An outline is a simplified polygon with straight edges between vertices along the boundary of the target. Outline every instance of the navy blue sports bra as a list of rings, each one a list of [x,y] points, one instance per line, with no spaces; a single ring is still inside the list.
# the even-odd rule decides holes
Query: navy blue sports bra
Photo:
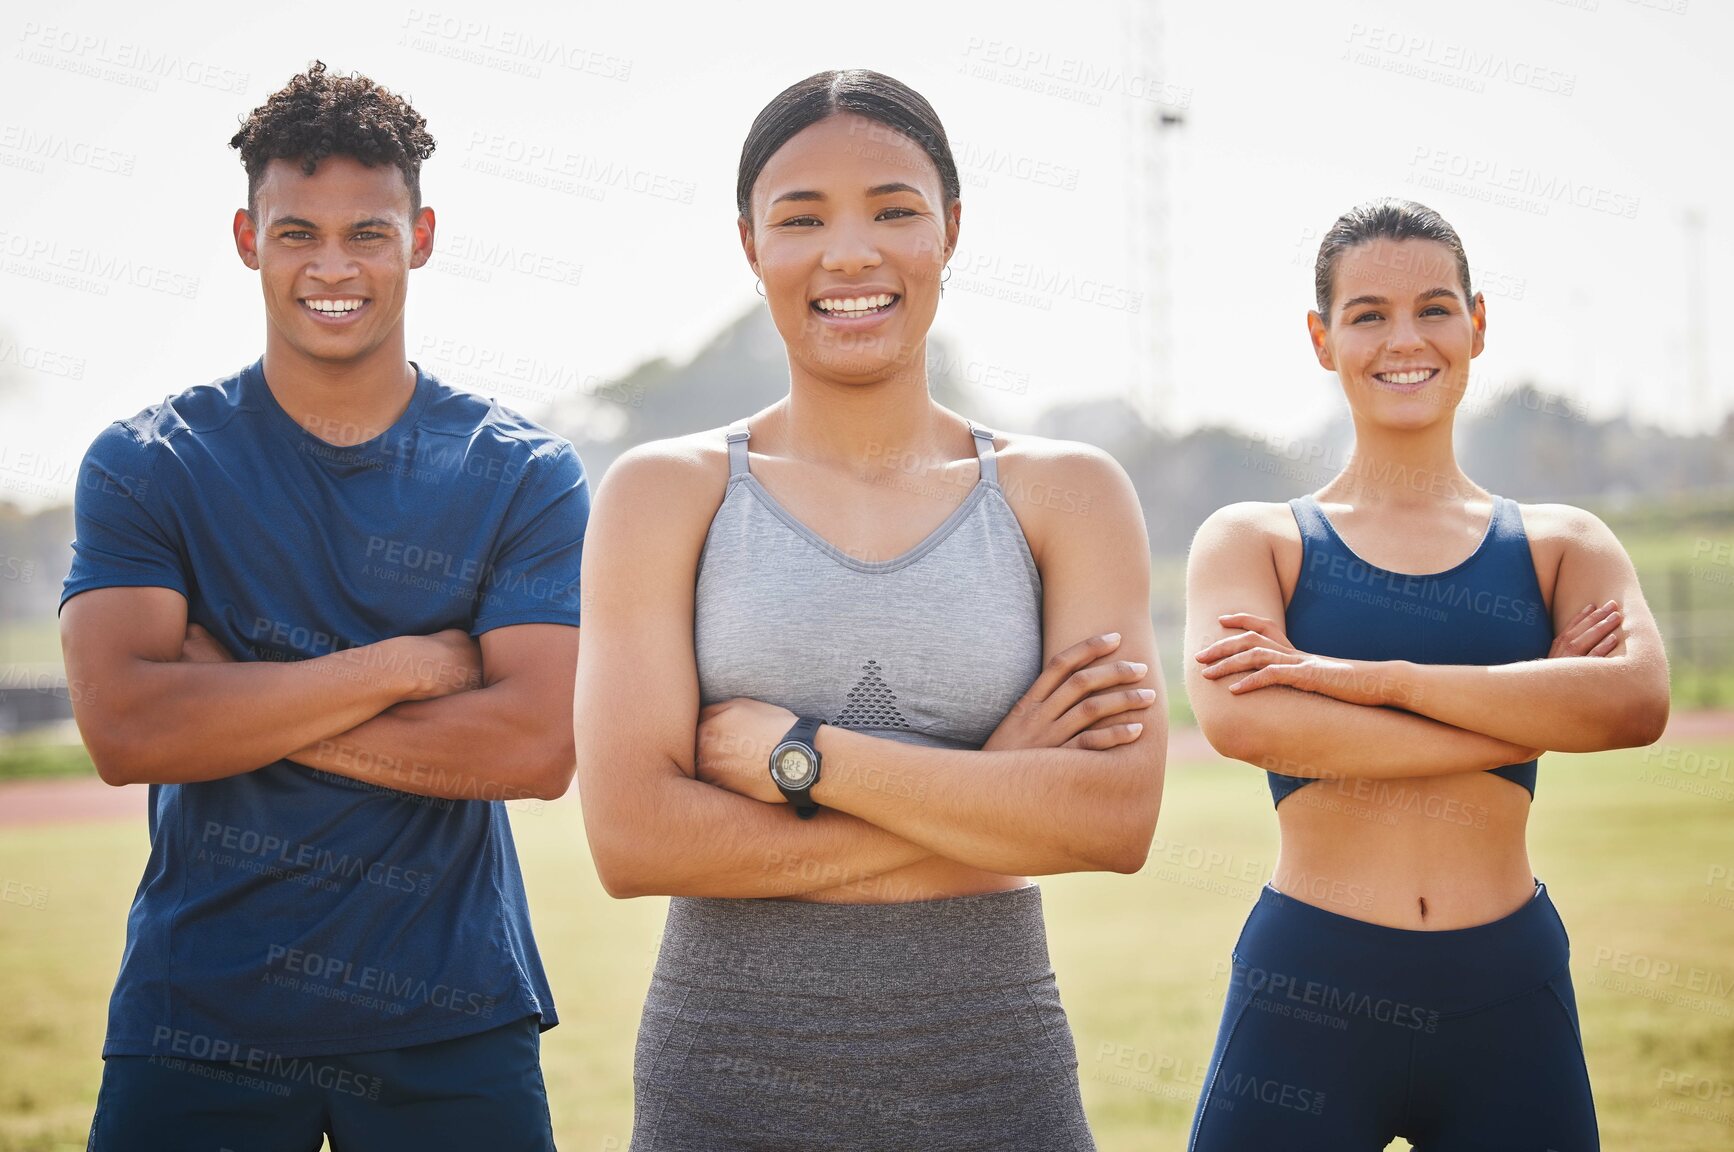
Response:
[[[1346,659],[1399,660],[1433,664],[1496,665],[1546,657],[1555,635],[1543,600],[1517,503],[1494,495],[1493,513],[1482,542],[1466,560],[1443,572],[1419,575],[1393,572],[1364,562],[1349,549],[1311,495],[1288,500],[1303,542],[1302,568],[1286,612],[1287,637],[1300,651]],[[1490,769],[1535,793],[1536,760]],[[1266,772],[1275,803],[1314,780]]]

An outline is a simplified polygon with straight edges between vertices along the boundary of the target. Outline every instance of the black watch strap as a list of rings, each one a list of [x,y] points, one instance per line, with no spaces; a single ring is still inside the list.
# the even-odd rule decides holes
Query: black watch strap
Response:
[[[777,780],[778,786],[800,819],[812,819],[820,808],[811,798],[810,791],[812,784],[818,782],[821,759],[814,743],[817,730],[825,722],[819,717],[800,717],[785,736],[783,742],[798,741],[806,745],[811,750],[815,767],[813,781],[804,789],[789,789]]]

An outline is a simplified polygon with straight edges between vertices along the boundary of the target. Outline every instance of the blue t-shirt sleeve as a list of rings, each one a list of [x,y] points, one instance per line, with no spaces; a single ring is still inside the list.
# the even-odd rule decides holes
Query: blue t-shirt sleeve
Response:
[[[500,544],[481,586],[473,636],[502,626],[530,623],[580,624],[580,565],[590,506],[589,486],[577,452],[569,443],[562,443],[557,452],[532,457],[509,509],[500,537]]]
[[[163,498],[153,474],[156,445],[141,442],[127,425],[117,422],[104,429],[87,451],[80,465],[74,508],[73,560],[61,594],[61,606],[74,595],[100,587],[166,587],[190,595],[183,554],[169,520],[159,513]]]

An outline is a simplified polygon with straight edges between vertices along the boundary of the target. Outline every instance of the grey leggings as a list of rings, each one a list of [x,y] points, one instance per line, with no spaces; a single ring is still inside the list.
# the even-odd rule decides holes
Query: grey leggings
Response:
[[[677,898],[672,901],[637,1040],[634,1069],[635,1111],[631,1152],[839,1152],[1039,1150],[1043,1152],[1093,1152],[1095,1147],[1080,1102],[1075,1049],[1047,953],[1039,888],[1030,885],[1014,891],[912,903],[842,906],[774,900]]]

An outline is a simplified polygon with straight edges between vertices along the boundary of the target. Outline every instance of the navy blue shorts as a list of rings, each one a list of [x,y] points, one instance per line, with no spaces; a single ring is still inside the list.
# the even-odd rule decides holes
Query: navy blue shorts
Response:
[[[252,1048],[226,1061],[192,1060],[170,1055],[107,1057],[88,1145],[89,1152],[167,1152],[188,1149],[231,1149],[237,1152],[316,1152],[327,1135],[333,1152],[378,1152],[497,1149],[501,1152],[550,1152],[555,1147],[539,1058],[539,1020],[533,1016],[484,1032],[430,1044],[343,1056],[283,1057]]]
[[[1540,882],[1523,908],[1495,922],[1457,930],[1417,931],[1380,926],[1340,915],[1264,888],[1233,951],[1230,989],[1188,1147],[1194,1152],[1280,1149],[1284,1152],[1380,1152],[1394,1136],[1404,1136],[1420,1152],[1597,1152],[1599,1137],[1568,967],[1569,939]]]

